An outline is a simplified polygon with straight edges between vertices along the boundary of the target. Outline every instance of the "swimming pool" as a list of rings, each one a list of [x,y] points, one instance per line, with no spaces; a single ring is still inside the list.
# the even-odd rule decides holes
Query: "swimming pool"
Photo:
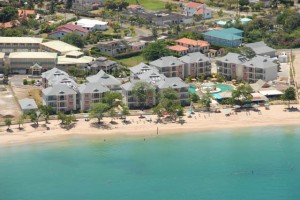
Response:
[[[194,87],[196,86],[190,85],[188,91],[189,89],[189,92],[193,94],[196,93],[196,89],[198,88]]]
[[[226,84],[216,84],[216,87],[220,89],[220,91],[215,93],[217,96],[217,93],[229,91],[233,91],[234,90],[233,86]],[[197,88],[195,86],[191,85],[189,87],[189,92],[193,94],[194,93],[196,93]]]

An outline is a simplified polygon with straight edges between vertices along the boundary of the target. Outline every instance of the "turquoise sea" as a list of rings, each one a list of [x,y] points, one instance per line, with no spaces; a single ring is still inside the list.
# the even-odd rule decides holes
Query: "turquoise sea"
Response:
[[[0,200],[132,200],[271,200],[300,200],[300,127],[266,127],[243,130],[227,130],[202,133],[194,133],[165,136],[145,137],[129,137],[109,138],[95,137],[91,138],[73,137],[63,139],[59,142],[51,143],[23,145],[11,147],[0,147]]]

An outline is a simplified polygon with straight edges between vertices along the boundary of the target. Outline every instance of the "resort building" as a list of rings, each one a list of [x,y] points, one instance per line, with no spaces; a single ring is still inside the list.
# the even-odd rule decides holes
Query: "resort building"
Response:
[[[109,88],[106,87],[96,82],[94,83],[86,83],[79,86],[79,94],[80,110],[84,111],[88,111],[94,103],[98,103],[103,101],[102,100],[104,93],[109,91]]]
[[[202,17],[202,19],[207,19],[212,18],[212,12],[211,10],[207,8],[206,4],[199,3],[195,2],[189,2],[183,6],[184,14],[187,16],[201,15]]]
[[[41,51],[47,52],[51,52],[56,53],[59,55],[64,55],[69,52],[76,51],[80,51],[81,49],[72,45],[69,44],[61,41],[59,40],[55,40],[51,41],[43,43],[40,44]]]
[[[213,44],[225,46],[230,47],[237,47],[241,45],[243,37],[242,38],[243,31],[235,28],[226,28],[228,29],[218,30],[214,30],[203,33],[204,39],[210,43]]]
[[[52,86],[55,81],[56,83],[56,80],[65,78],[69,78],[69,76],[66,72],[59,69],[55,67],[56,68],[53,68],[47,71],[42,73],[41,78],[42,76],[42,84],[43,88],[46,88]]]
[[[149,63],[150,65],[151,66],[157,68],[161,74],[165,75],[167,77],[179,77],[183,79],[185,77],[184,70],[184,63],[177,58],[173,56],[169,56],[165,57],[161,57],[161,58],[156,60]]]
[[[175,45],[173,46],[169,46],[168,49],[178,54],[179,55],[185,55],[189,52],[189,48],[179,45]]]
[[[184,63],[185,63],[184,72],[185,78],[189,76],[197,77],[201,75],[209,75],[211,72],[211,66],[210,59],[203,54],[202,54],[199,52],[193,52],[195,53],[190,53],[178,59]]]
[[[66,71],[69,67],[75,67],[84,68],[88,66],[90,62],[94,60],[94,58],[89,56],[85,56],[83,52],[77,51],[71,51],[62,56],[58,56],[57,66],[58,68]]]
[[[278,69],[278,64],[276,63],[270,58],[262,56],[256,56],[250,60],[244,56],[238,54],[232,53],[228,53],[227,55],[217,60],[216,62],[218,69],[218,73],[229,79],[237,79],[242,80],[253,83],[260,79],[265,81],[269,81],[277,79]]]
[[[87,35],[88,34],[88,30],[85,29],[80,26],[72,24],[67,24],[60,26],[56,28],[53,32],[48,34],[48,37],[58,39],[62,39],[66,35],[69,33],[76,33],[83,37]]]
[[[145,73],[149,71],[154,71],[158,72],[160,71],[156,68],[148,65],[144,63],[141,63],[137,65],[130,68],[129,67],[130,73],[130,80],[139,79],[140,79],[139,77],[140,75]]]
[[[272,57],[271,58],[276,56],[276,50],[266,45],[265,42],[261,41],[262,42],[258,42],[245,44],[245,46],[250,48],[257,54],[255,55],[266,56]]]
[[[10,67],[12,73],[25,74],[32,74],[32,69],[30,68],[36,64],[38,64],[41,68],[40,73],[49,69],[51,69],[55,67],[57,63],[57,55],[56,53],[42,52],[14,52],[10,54],[8,58]],[[39,74],[35,74],[33,75],[37,75]]]
[[[104,22],[99,20],[85,19],[81,19],[77,21],[76,20],[75,25],[77,25],[89,31],[94,31],[99,30],[104,31],[108,29],[108,22]]]
[[[189,52],[200,52],[205,53],[209,51],[210,44],[206,41],[200,40],[195,40],[187,38],[182,38],[178,40],[176,40],[176,44],[185,47],[187,47]]]
[[[106,73],[102,70],[95,75],[91,76],[90,76],[86,78],[87,82],[92,83],[98,83],[109,88],[111,90],[120,90],[121,81],[120,81],[113,76]]]
[[[88,67],[91,71],[94,74],[98,73],[101,69],[102,70],[106,73],[111,73],[118,65],[116,61],[110,60],[105,57],[99,57],[95,59],[94,59],[90,62]]]
[[[8,54],[12,52],[38,52],[40,49],[40,44],[41,44],[43,40],[42,38],[26,37],[0,37],[0,52],[2,52]]]
[[[57,84],[42,90],[43,101],[43,105],[51,106],[56,112],[56,113],[61,112],[69,111],[73,111],[77,110],[76,98],[78,91],[77,87],[73,85],[69,84]]]

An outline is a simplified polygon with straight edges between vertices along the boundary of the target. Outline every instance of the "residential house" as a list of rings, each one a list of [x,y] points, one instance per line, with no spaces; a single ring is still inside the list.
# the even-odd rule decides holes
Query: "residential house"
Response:
[[[100,84],[96,82],[94,83],[89,83],[81,84],[78,89],[79,89],[79,94],[80,110],[87,112],[92,106],[93,104],[102,102],[102,99],[105,93],[109,91],[109,88]]]
[[[210,59],[203,54],[199,52],[193,52],[195,53],[190,53],[186,55],[179,58],[179,60],[186,64],[185,65],[184,70],[185,78],[189,76],[197,77],[201,75],[209,75],[211,72],[211,66]]]
[[[58,84],[50,87],[48,87],[42,90],[43,101],[43,105],[51,106],[56,112],[56,113],[60,112],[73,111],[77,110],[77,96],[78,90],[76,86],[68,84]]]
[[[40,44],[42,43],[43,39],[44,38],[25,37],[0,37],[0,52],[4,52],[4,53],[8,54],[12,52],[38,52],[40,49]]]
[[[90,62],[91,62],[96,58],[89,56],[85,56],[83,52],[77,51],[71,51],[62,56],[58,56],[57,66],[59,69],[66,70],[70,67],[77,67],[83,69],[84,69],[88,66]]]
[[[190,2],[186,4],[185,4],[183,8],[184,12],[185,15],[188,16],[201,15],[203,19],[207,19],[212,18],[212,12],[211,10],[207,8],[206,4],[199,3],[195,2]]]
[[[52,40],[52,41],[41,43],[40,46],[41,51],[48,52],[52,52],[57,53],[60,57],[60,55],[64,55],[69,52],[76,51],[81,51],[81,49],[77,47],[64,42],[59,40]]]
[[[102,85],[107,87],[111,90],[120,90],[121,81],[120,81],[113,76],[106,73],[102,70],[100,70],[96,75],[90,76],[86,78],[87,82],[92,83],[100,83]]]
[[[104,5],[103,0],[73,0],[72,5],[72,9],[78,11],[88,11],[94,9],[96,8],[94,7],[100,7]],[[64,2],[65,4],[67,0],[63,0]]]
[[[241,45],[243,37],[242,36],[243,31],[235,28],[226,28],[228,29],[218,30],[214,30],[203,33],[204,39],[210,43],[213,44],[225,46],[230,47],[237,47]]]
[[[178,54],[179,55],[185,55],[189,52],[189,48],[179,45],[175,45],[173,46],[169,46],[168,49]]]
[[[146,47],[147,43],[144,41],[140,41],[136,42],[133,42],[128,44],[130,48],[134,51],[140,51],[144,49]]]
[[[67,24],[60,26],[56,28],[53,32],[48,34],[48,37],[53,38],[60,39],[65,38],[63,37],[69,33],[76,33],[83,37],[87,35],[88,34],[88,30],[85,29],[80,26],[72,24]]]
[[[100,51],[101,52],[107,54],[111,56],[115,56],[114,55],[126,52],[126,51],[129,47],[127,43],[125,41],[121,40],[111,40],[113,41],[99,42],[96,46]]]
[[[206,41],[200,40],[195,40],[187,38],[182,38],[177,40],[176,39],[176,44],[181,46],[186,47],[189,49],[189,52],[200,52],[205,53],[209,51],[210,44]]]
[[[13,52],[9,54],[8,60],[10,67],[12,73],[25,74],[30,74],[32,73],[31,68],[33,65],[37,64],[43,68],[40,72],[56,67],[57,61],[57,55],[56,53],[42,52]]]
[[[266,45],[265,42],[261,41],[262,42],[258,42],[245,44],[245,46],[250,48],[254,51],[256,55],[265,56],[273,57],[277,56],[274,54],[276,54],[276,50]]]
[[[36,14],[36,11],[34,10],[30,10],[18,9],[18,14],[19,20],[28,20],[28,19],[31,15],[33,18]]]
[[[260,2],[262,3],[262,5],[264,8],[269,7],[271,6],[272,0],[251,0],[249,1],[250,5],[253,5]]]
[[[108,29],[108,22],[104,22],[99,20],[85,19],[81,19],[77,21],[76,20],[75,25],[77,25],[89,31],[94,31],[99,30],[104,31]]]
[[[173,56],[168,56],[166,57],[162,57],[156,60],[149,63],[150,65],[151,66],[156,67],[159,71],[161,73],[167,77],[179,77],[183,79],[185,77],[184,70],[184,63],[177,58]]]
[[[127,8],[127,9],[136,10],[144,10],[144,7],[140,5],[134,4],[130,4]]]
[[[97,73],[101,70],[102,70],[106,73],[111,73],[118,65],[116,61],[110,60],[105,57],[99,57],[95,59],[94,59],[90,62],[88,67],[91,71],[93,74]]]
[[[250,60],[244,56],[234,53],[228,53],[227,55],[217,60],[216,62],[218,69],[218,73],[229,79],[237,79],[246,81],[252,83],[257,81],[261,79],[265,81],[275,80],[277,77],[278,68],[278,64],[274,63],[272,59],[267,57],[261,56],[256,56]]]

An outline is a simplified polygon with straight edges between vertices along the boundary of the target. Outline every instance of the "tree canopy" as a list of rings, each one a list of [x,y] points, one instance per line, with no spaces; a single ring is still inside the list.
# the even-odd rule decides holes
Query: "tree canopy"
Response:
[[[159,98],[159,108],[163,108],[172,118],[176,120],[176,116],[177,117],[179,113],[182,113],[183,108],[182,108],[180,100],[179,101],[180,97],[177,91],[176,91],[172,88],[169,88],[162,90],[160,95]],[[156,111],[158,111],[157,109]]]
[[[106,103],[110,108],[114,108],[120,105],[122,105],[122,94],[118,92],[112,91],[108,91],[110,92],[105,93],[103,98],[102,99],[103,103]]]
[[[253,95],[249,94],[253,92],[252,88],[247,84],[245,84],[238,86],[232,93],[232,97],[237,104],[244,104],[242,103],[247,102],[251,101],[252,97],[252,96]]]
[[[93,104],[93,105],[89,111],[90,117],[91,118],[97,118],[99,125],[101,121],[101,120],[104,116],[104,112],[105,113],[109,110],[109,106],[107,104],[103,103],[97,103]]]
[[[65,35],[65,36],[62,40],[65,42],[78,47],[81,48],[84,46],[84,42],[82,38],[78,33],[72,32],[73,33],[69,33]]]
[[[290,107],[290,102],[291,100],[295,100],[296,98],[296,92],[294,87],[288,87],[290,88],[286,89],[282,95],[282,100],[288,101],[288,107]]]
[[[143,109],[147,100],[147,99],[149,96],[150,95],[154,95],[155,90],[153,86],[146,82],[138,82],[133,86],[132,91],[133,96],[137,98],[138,103],[141,109]]]
[[[143,55],[144,59],[148,61],[152,61],[164,56],[168,56],[172,55],[172,52],[168,49],[167,48],[166,44],[162,41],[157,41],[152,43],[151,43],[146,47],[145,47],[143,51]]]
[[[0,12],[0,20],[1,20],[0,22],[7,22],[17,19],[18,15],[18,11],[17,8],[11,6],[7,6],[3,8]]]

